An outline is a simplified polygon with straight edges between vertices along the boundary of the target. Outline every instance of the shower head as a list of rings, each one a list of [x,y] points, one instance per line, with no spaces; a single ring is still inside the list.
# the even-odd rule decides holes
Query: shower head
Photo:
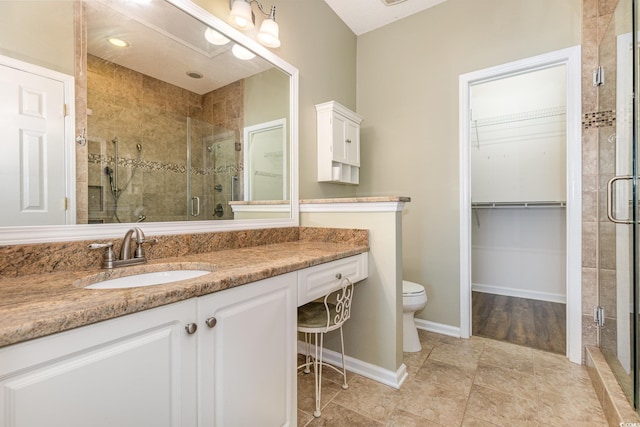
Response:
[[[138,152],[141,152],[142,150],[142,146],[139,142],[137,145],[136,143],[136,148]]]
[[[104,169],[105,174],[111,178],[113,174],[113,169],[108,166],[107,165]]]

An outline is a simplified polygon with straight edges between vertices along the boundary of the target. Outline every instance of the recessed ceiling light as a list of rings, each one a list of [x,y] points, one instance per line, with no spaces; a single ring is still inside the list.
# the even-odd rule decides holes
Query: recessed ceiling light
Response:
[[[131,45],[126,41],[122,39],[114,37],[110,37],[106,40],[108,40],[108,42],[115,46],[120,47],[127,47]]]
[[[203,74],[197,71],[187,71],[186,74],[190,77],[195,79],[199,79],[203,77]]]

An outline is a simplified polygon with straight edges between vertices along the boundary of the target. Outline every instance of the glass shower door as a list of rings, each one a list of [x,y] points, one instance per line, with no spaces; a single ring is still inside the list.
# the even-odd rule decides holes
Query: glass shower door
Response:
[[[597,260],[598,306],[595,311],[599,326],[598,342],[601,350],[629,400],[637,406],[637,388],[635,352],[636,343],[634,322],[635,310],[636,229],[634,208],[636,204],[635,185],[635,159],[633,115],[634,55],[632,0],[620,0],[606,28],[599,45],[600,80],[597,84],[598,109],[589,125],[597,128],[598,158],[598,183]]]

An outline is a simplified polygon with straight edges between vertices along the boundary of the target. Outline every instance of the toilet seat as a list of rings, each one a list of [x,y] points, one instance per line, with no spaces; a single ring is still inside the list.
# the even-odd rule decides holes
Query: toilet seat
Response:
[[[416,283],[408,281],[403,281],[403,296],[413,296],[426,293],[424,287]]]

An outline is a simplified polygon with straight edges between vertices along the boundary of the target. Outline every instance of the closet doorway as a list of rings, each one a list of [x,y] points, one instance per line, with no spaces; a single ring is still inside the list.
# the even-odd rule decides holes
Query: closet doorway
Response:
[[[580,300],[580,93],[579,48],[571,48],[460,76],[461,111],[461,336],[480,335],[567,355],[574,361],[580,361]]]

